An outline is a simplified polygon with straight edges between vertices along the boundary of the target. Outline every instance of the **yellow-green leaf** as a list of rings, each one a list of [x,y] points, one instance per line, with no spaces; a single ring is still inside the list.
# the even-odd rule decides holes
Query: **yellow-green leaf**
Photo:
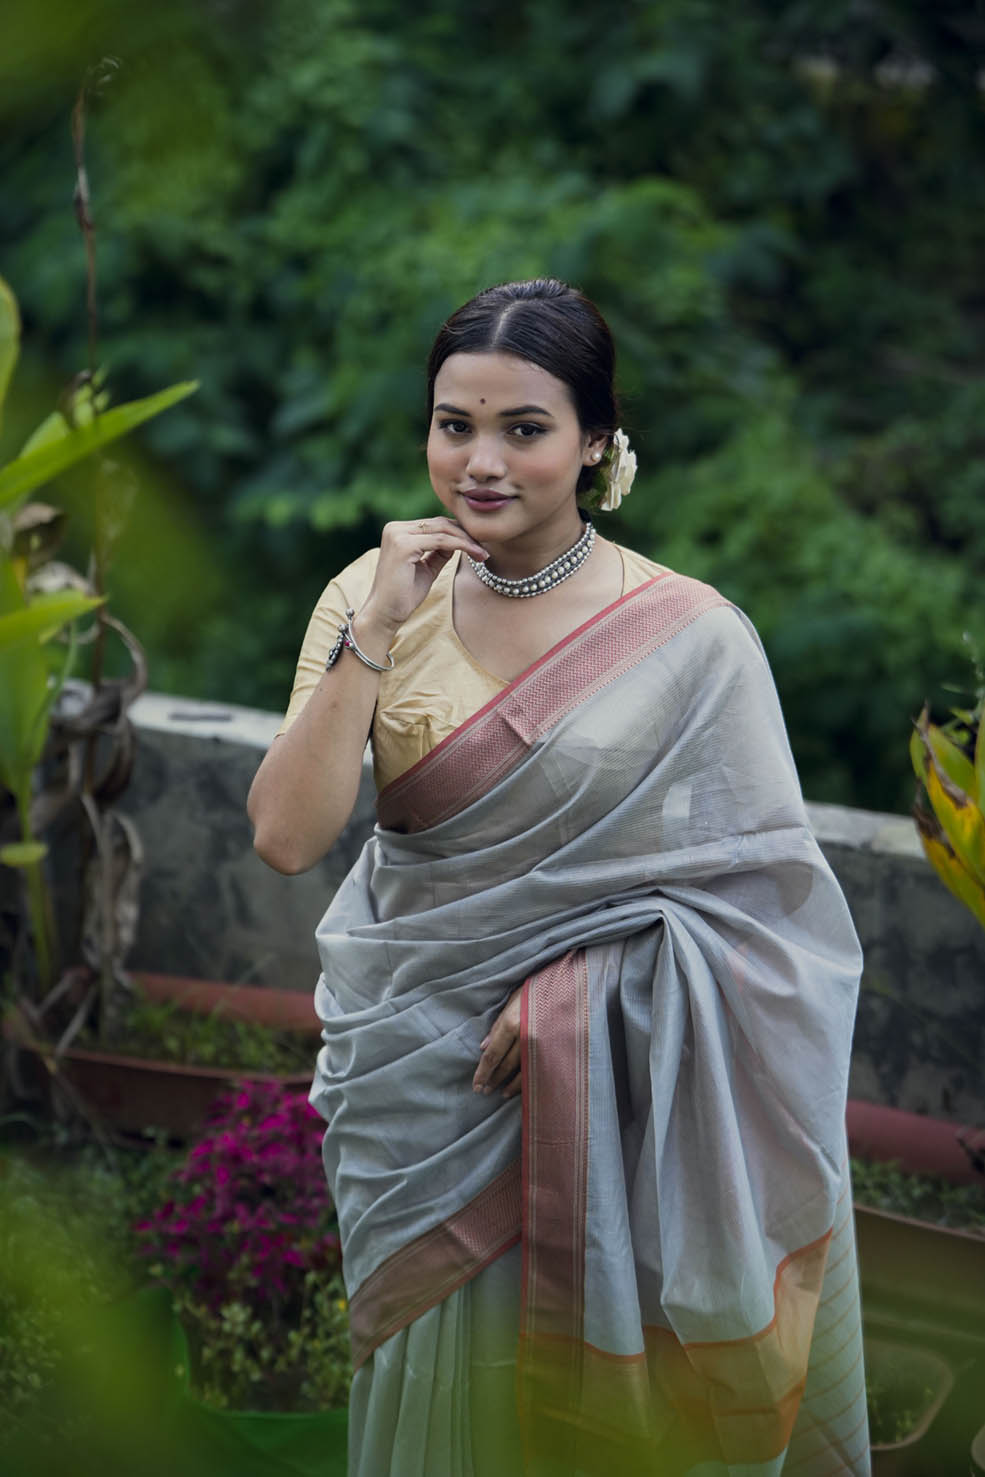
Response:
[[[62,440],[71,433],[72,429],[61,410],[56,410],[49,413],[30,435],[20,450],[19,457],[23,458],[44,446]]]
[[[966,870],[985,885],[985,816],[978,808],[973,799],[950,780],[933,755],[927,766],[925,785],[932,808],[954,852]]]
[[[7,390],[19,354],[20,324],[19,314],[16,301],[7,283],[0,277],[0,425],[2,425],[2,412]]]
[[[975,766],[977,785],[977,795],[979,808],[985,813],[985,709],[979,719],[975,753]]]
[[[910,738],[909,748],[911,761],[915,775],[921,783],[926,784],[926,774],[929,762],[929,746],[918,726],[916,724]]]
[[[975,766],[966,754],[943,729],[930,722],[925,707],[917,720],[915,737],[919,736],[923,743],[947,775],[949,781],[973,799],[978,799],[978,784],[975,777]],[[913,740],[910,742],[910,755],[918,777],[926,784],[922,767],[914,756]]]
[[[99,598],[84,595],[76,591],[66,591],[38,597],[21,609],[0,616],[0,651],[31,641],[46,641],[68,622],[90,611],[103,602]]]
[[[928,834],[920,827],[920,837],[926,855],[945,886],[968,908],[985,928],[985,890],[965,869],[956,855],[944,841]]]
[[[126,434],[137,426],[181,401],[197,389],[197,382],[184,382],[145,398],[108,410],[90,424],[67,432],[64,436],[49,440],[16,458],[0,470],[0,508],[13,506],[37,488],[101,448]]]
[[[977,790],[975,766],[959,746],[940,728],[932,724],[926,724],[926,737],[935,758],[943,771],[953,784],[974,800],[977,799]]]
[[[0,863],[10,867],[25,868],[41,861],[47,853],[48,848],[45,843],[34,840],[7,844],[0,848]]]

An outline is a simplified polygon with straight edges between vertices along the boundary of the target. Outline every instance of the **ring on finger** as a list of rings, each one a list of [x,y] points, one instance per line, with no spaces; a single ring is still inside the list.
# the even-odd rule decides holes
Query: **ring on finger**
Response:
[[[420,521],[418,525],[418,531],[422,533],[427,533],[431,531],[428,524],[424,521]]]

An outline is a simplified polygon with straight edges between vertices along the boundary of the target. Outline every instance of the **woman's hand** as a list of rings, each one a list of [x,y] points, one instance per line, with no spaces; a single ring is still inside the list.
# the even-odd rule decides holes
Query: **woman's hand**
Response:
[[[473,1080],[473,1091],[489,1094],[496,1087],[504,1083],[503,1097],[510,1098],[520,1093],[522,1087],[520,1068],[520,1031],[522,990],[518,989],[512,995],[481,1045],[481,1055]]]
[[[470,537],[454,519],[444,516],[437,516],[409,522],[391,522],[384,527],[381,538],[380,554],[372,587],[358,616],[359,631],[369,628],[392,635],[423,601],[440,571],[456,551],[461,551],[478,560],[487,560],[489,552]]]

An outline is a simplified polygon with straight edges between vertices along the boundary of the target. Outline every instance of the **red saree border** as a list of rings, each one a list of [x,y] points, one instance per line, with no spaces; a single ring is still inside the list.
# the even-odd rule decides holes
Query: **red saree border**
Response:
[[[772,1288],[773,1317],[762,1328],[741,1337],[683,1342],[669,1329],[649,1324],[640,1327],[642,1351],[624,1356],[599,1349],[585,1340],[584,1297],[588,1194],[589,1100],[589,990],[586,951],[578,948],[545,966],[524,985],[521,1015],[521,1062],[523,1098],[521,1322],[517,1366],[517,1399],[526,1464],[535,1470],[539,1455],[549,1451],[581,1466],[583,1453],[591,1448],[597,1461],[629,1461],[633,1470],[650,1471],[657,1459],[675,1472],[679,1461],[762,1462],[778,1456],[789,1443],[804,1392],[813,1330],[824,1282],[828,1253],[843,1204],[836,1205],[832,1226],[813,1241],[788,1253],[776,1266]]]
[[[535,741],[574,708],[625,673],[710,608],[730,603],[709,585],[668,571],[641,585],[589,619],[562,640],[380,793],[376,806],[380,826],[410,832],[428,829],[462,810],[489,791],[521,759]]]
[[[520,1240],[520,1165],[515,1161],[466,1205],[443,1222],[396,1251],[368,1276],[350,1300],[350,1333],[354,1368],[359,1368],[376,1347],[453,1292]]]
[[[576,949],[547,964],[524,984],[521,1009],[522,1138],[522,1262],[521,1329],[524,1338],[543,1336],[580,1339],[584,1318],[585,1204],[587,1198],[589,1114],[588,1085],[588,977],[584,949]]]

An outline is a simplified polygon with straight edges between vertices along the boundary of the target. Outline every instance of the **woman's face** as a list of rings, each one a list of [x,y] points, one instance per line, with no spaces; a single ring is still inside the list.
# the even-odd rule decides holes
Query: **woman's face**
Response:
[[[608,439],[583,433],[568,386],[538,366],[508,353],[455,353],[444,361],[435,381],[434,406],[427,447],[429,473],[435,492],[445,508],[477,541],[496,543],[541,534],[546,542],[578,536],[579,520],[575,498],[578,478],[583,466],[594,466]]]

